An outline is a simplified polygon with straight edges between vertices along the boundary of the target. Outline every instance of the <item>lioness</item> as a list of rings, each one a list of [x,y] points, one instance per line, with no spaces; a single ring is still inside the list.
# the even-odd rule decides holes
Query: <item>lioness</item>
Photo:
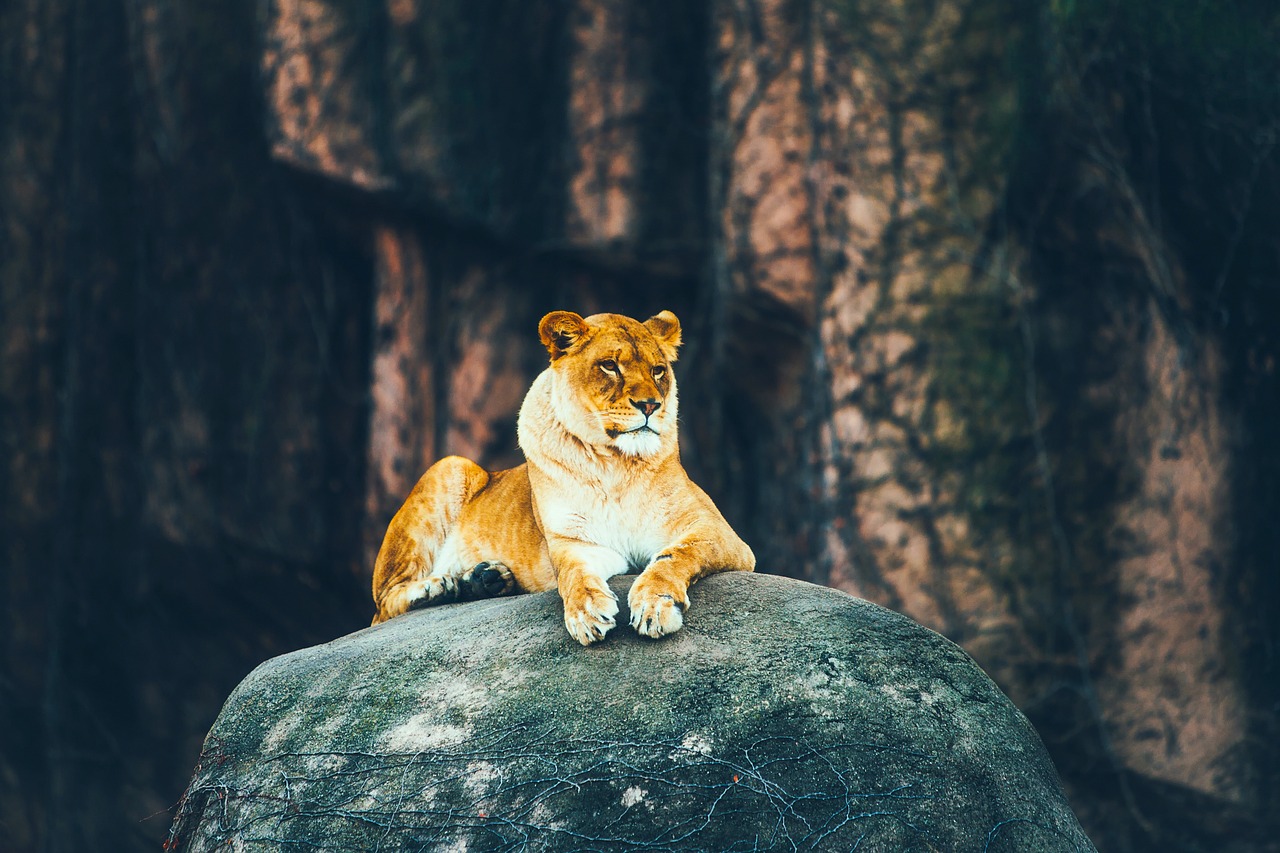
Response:
[[[666,310],[643,322],[609,313],[586,317],[560,310],[542,318],[538,332],[550,355],[550,366],[535,379],[518,413],[518,440],[528,462],[514,469],[490,473],[468,459],[447,456],[429,468],[391,522],[376,562],[373,580],[377,624],[417,606],[463,594],[496,595],[515,590],[533,592],[558,588],[564,603],[564,622],[571,636],[585,646],[600,640],[614,625],[619,606],[605,579],[632,569],[642,569],[628,596],[632,628],[654,639],[681,629],[689,585],[706,574],[726,570],[753,571],[755,555],[730,527],[709,497],[687,477],[679,459],[677,431],[677,386],[671,367],[682,339],[677,316]]]

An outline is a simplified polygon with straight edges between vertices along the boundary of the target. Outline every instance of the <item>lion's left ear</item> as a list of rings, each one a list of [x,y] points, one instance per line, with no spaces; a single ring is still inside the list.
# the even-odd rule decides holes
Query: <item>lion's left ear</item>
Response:
[[[668,361],[675,362],[677,358],[677,350],[682,342],[680,322],[671,311],[665,310],[645,321],[643,325],[653,334]]]
[[[578,343],[588,330],[588,326],[580,315],[566,311],[557,311],[545,315],[540,322],[539,327],[540,339],[548,351],[553,361],[564,355]]]

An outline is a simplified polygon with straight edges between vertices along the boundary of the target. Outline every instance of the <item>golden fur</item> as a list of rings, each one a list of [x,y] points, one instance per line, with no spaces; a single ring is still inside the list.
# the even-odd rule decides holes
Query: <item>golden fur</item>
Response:
[[[612,575],[642,569],[628,596],[632,627],[644,635],[657,638],[682,628],[690,583],[717,570],[754,570],[754,554],[729,526],[708,496],[688,478],[679,459],[677,431],[678,393],[672,368],[682,338],[677,317],[667,310],[642,323],[622,315],[602,314],[586,318],[562,310],[543,317],[538,332],[551,357],[550,366],[534,380],[519,413],[518,436],[527,464],[491,474],[470,460],[450,456],[433,465],[423,476],[391,523],[376,562],[373,584],[377,624],[419,604],[449,597],[477,582],[483,572],[485,594],[558,588],[564,603],[564,622],[570,634],[585,646],[601,639],[615,624],[618,605],[605,580]]]

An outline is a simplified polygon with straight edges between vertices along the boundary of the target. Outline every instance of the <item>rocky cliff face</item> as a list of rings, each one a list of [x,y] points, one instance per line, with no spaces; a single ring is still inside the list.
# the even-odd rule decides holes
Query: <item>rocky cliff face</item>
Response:
[[[490,242],[476,251],[441,238],[439,224],[381,227],[375,244],[380,333],[375,337],[364,547],[370,562],[390,516],[426,464],[451,452],[506,466],[516,402],[539,357],[526,328],[542,307],[624,310],[638,292],[649,298],[637,314],[670,307],[693,322],[681,378],[690,408],[684,443],[694,475],[715,492],[731,522],[751,528],[762,564],[797,565],[796,574],[900,610],[966,647],[1073,761],[1069,783],[1134,845],[1178,843],[1187,826],[1154,841],[1132,789],[1194,791],[1204,816],[1227,808],[1267,814],[1270,728],[1248,709],[1276,704],[1248,685],[1274,681],[1263,608],[1237,604],[1245,587],[1276,594],[1233,520],[1254,512],[1232,467],[1251,434],[1220,392],[1229,385],[1223,345],[1198,317],[1218,268],[1197,280],[1192,256],[1230,257],[1229,244],[1159,233],[1159,189],[1142,190],[1143,155],[1124,163],[1123,120],[1077,92],[1067,23],[1007,0],[750,0],[651,5],[580,0],[534,14],[520,4],[388,3],[385,12],[354,14],[338,0],[282,0],[267,4],[270,36],[263,60],[269,134],[276,159],[364,193],[412,200],[438,221],[477,230]],[[513,249],[538,263],[571,261],[539,275],[491,260]],[[562,299],[553,306],[530,298],[533,277]],[[1266,362],[1260,351],[1236,361],[1240,377]],[[1154,137],[1133,143],[1139,153],[1162,148]],[[1167,105],[1146,102],[1143,123]],[[1251,611],[1239,629],[1229,614]]]
[[[563,630],[558,596],[550,593],[427,609],[261,665],[235,690],[212,730],[169,840],[179,850],[212,849],[231,840],[240,851],[298,845],[316,849],[830,850],[835,849],[1094,850],[1063,798],[1054,769],[1029,722],[957,646],[899,615],[841,593],[797,581],[749,574],[724,574],[695,586],[686,629],[657,643],[620,628],[599,645],[583,650]],[[612,581],[621,602],[633,577]]]

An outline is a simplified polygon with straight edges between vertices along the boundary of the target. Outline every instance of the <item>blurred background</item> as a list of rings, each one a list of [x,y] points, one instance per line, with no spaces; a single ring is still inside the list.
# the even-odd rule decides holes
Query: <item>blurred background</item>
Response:
[[[849,0],[1,0],[0,18],[0,849],[19,852],[157,849],[223,698],[261,660],[367,626],[372,560],[387,522],[423,469],[447,452],[496,468],[519,463],[514,416],[528,382],[545,364],[535,325],[550,310],[678,313],[686,328],[681,375],[684,463],[754,548],[762,570],[834,586],[905,613],[963,645],[1025,712],[1047,743],[1081,819],[1102,851],[1280,851],[1280,447],[1275,438],[1280,411],[1280,10],[1269,0]]]

